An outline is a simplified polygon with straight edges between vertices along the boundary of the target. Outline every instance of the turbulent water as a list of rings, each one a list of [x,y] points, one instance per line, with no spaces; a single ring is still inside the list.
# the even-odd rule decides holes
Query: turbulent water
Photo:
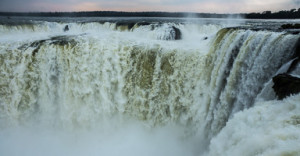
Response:
[[[152,155],[171,156],[194,155],[213,156],[226,155],[231,156],[250,155],[300,155],[300,93],[278,101],[272,87],[272,77],[279,73],[286,72],[295,56],[299,34],[278,29],[282,23],[296,21],[253,21],[214,19],[210,20],[198,19],[153,19],[149,18],[101,19],[70,19],[66,18],[29,20],[25,18],[8,19],[1,17],[0,24],[0,155]],[[300,64],[291,72],[295,76],[300,76]]]

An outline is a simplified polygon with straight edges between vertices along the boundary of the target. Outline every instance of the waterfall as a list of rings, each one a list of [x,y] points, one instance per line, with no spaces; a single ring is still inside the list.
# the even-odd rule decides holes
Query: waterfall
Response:
[[[0,25],[0,32],[4,34],[0,39],[0,129],[11,127],[27,126],[48,127],[61,130],[96,129],[105,125],[121,125],[130,120],[141,122],[143,126],[153,129],[160,127],[174,125],[184,129],[183,137],[197,136],[198,142],[204,141],[205,150],[212,138],[211,150],[217,148],[217,139],[231,132],[227,125],[232,126],[241,117],[245,118],[242,112],[256,105],[256,97],[260,96],[273,97],[261,93],[266,85],[283,65],[293,59],[295,48],[299,35],[282,32],[275,32],[264,30],[250,30],[239,28],[224,28],[219,25],[201,25],[196,27],[189,25],[168,23],[162,24],[141,24],[137,23],[129,25],[114,23],[69,23],[69,32],[63,32],[64,24],[47,22],[38,24],[14,26]],[[181,38],[176,38],[176,30],[181,32]],[[249,114],[258,107],[245,112]],[[29,38],[30,33],[35,37]],[[217,151],[211,155],[218,155]]]
[[[269,81],[276,72],[282,65],[290,60],[293,54],[294,47],[297,41],[297,36],[291,35],[286,35],[282,33],[265,32],[261,31],[255,32],[247,30],[233,30],[225,29],[220,31],[219,31],[212,47],[210,58],[208,80],[210,91],[207,99],[208,111],[207,119],[210,120],[209,125],[211,127],[209,131],[214,134],[218,133],[232,115],[239,111],[252,106],[257,95],[261,90],[266,82]]]

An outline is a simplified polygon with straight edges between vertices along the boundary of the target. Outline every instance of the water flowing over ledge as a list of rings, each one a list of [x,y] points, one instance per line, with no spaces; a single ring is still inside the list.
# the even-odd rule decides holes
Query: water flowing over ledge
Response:
[[[153,143],[144,143],[149,146],[161,141],[151,139],[152,135],[159,136],[174,143],[165,148],[180,148],[174,153],[156,146],[154,151],[159,155],[178,155],[188,152],[180,149],[189,147],[188,155],[219,155],[223,153],[230,155],[239,155],[245,152],[249,155],[270,154],[278,155],[286,153],[297,154],[299,145],[295,143],[288,150],[279,148],[275,150],[269,147],[280,147],[296,142],[300,135],[295,132],[300,130],[297,117],[298,109],[299,95],[295,95],[282,101],[277,100],[271,84],[272,78],[290,61],[294,59],[299,35],[289,33],[264,30],[255,31],[241,28],[227,28],[219,24],[195,24],[144,22],[128,23],[112,22],[70,23],[42,22],[37,24],[23,25],[0,25],[0,70],[0,118],[1,138],[18,143],[19,138],[5,137],[7,128],[13,132],[22,127],[29,127],[30,131],[44,131],[44,129],[53,129],[55,134],[66,136],[56,132],[79,133],[76,131],[87,131],[84,136],[104,147],[102,152],[97,150],[94,152],[113,156],[108,149],[115,146],[103,146],[104,142],[93,140],[91,134],[110,140],[106,135],[114,135],[113,130],[117,135],[110,143],[116,144],[126,135],[143,138]],[[271,141],[266,140],[262,146],[248,150],[244,149],[248,145],[260,140],[250,138],[251,132],[263,137],[276,137]],[[294,138],[282,143],[281,130],[285,132],[284,138],[290,136]],[[1,142],[0,148],[8,153],[12,152],[3,148],[11,143]],[[151,149],[143,144],[141,148],[151,156]],[[268,136],[264,133],[276,126],[280,134],[273,130]],[[291,72],[295,75],[300,75],[299,65]],[[34,136],[34,143],[43,142],[38,136]],[[136,139],[131,145],[138,144],[143,139]],[[271,115],[272,110],[278,112],[276,117]],[[52,145],[58,142],[59,138],[52,140]],[[245,133],[238,133],[240,127]],[[68,150],[73,148],[63,145]],[[67,24],[69,29],[64,31]],[[239,148],[234,148],[237,143]],[[97,145],[90,148],[96,149]],[[242,126],[248,122],[248,126]]]

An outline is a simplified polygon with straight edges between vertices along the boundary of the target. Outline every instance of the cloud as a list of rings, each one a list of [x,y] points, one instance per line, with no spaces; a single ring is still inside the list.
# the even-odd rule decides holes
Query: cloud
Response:
[[[225,0],[227,1],[221,0],[1,0],[0,11],[13,11],[22,12],[45,11],[90,11],[101,10],[124,11],[167,11],[194,12],[214,12],[218,13],[255,12],[259,12],[267,10],[271,10],[274,11],[290,9],[300,5],[300,0],[250,0]]]
[[[71,6],[72,10],[81,11],[92,11],[103,10],[99,4],[94,2],[82,2]]]

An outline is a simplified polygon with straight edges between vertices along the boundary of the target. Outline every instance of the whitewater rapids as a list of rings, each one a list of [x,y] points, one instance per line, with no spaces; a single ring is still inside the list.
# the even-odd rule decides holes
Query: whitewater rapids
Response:
[[[295,50],[300,35],[281,31],[277,32],[269,30],[252,30],[240,27],[233,27],[227,24],[205,23],[155,22],[97,22],[71,23],[36,21],[31,23],[0,24],[0,155],[7,155],[157,155],[165,156],[196,155],[216,156],[221,155],[235,156],[244,155],[300,155],[300,105],[300,95],[293,95],[281,101],[277,100],[271,85],[272,78],[295,57]],[[299,70],[295,70],[292,75],[300,75]],[[67,24],[69,31],[63,31]]]

